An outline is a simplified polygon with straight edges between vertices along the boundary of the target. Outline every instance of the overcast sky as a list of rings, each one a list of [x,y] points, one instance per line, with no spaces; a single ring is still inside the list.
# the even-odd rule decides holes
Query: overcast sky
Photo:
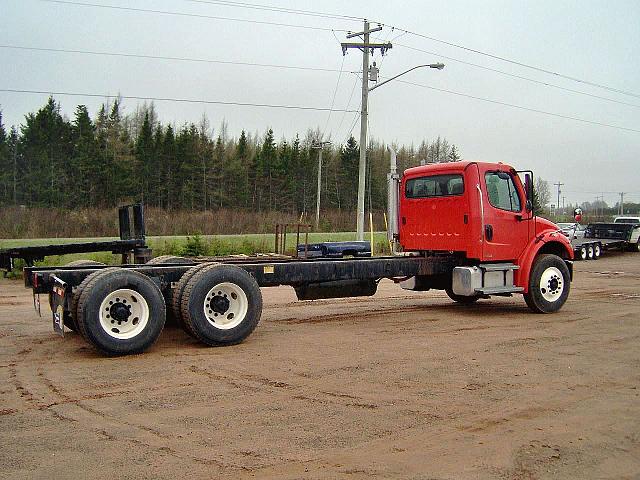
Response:
[[[447,65],[443,71],[420,69],[405,75],[401,80],[481,98],[633,130],[589,124],[394,81],[370,93],[370,134],[378,140],[409,145],[441,135],[457,145],[465,160],[504,161],[518,168],[529,168],[550,183],[561,182],[566,202],[594,201],[602,192],[610,205],[620,198],[615,192],[625,192],[625,199],[640,202],[640,4],[637,0],[579,1],[538,0],[534,1],[323,1],[245,0],[254,4],[296,8],[371,19],[388,25],[372,39],[393,42],[393,49],[382,59],[376,54],[382,77],[390,77],[416,65],[441,61]],[[167,1],[70,0],[87,3],[193,14],[188,16],[82,6],[39,0],[0,0],[0,88],[131,96],[292,105],[329,108],[336,90],[335,109],[359,110],[360,89],[355,72],[361,69],[362,55],[353,49],[344,58],[338,42],[345,41],[345,30],[360,31],[360,21],[298,15],[220,5],[215,2],[179,0]],[[230,134],[237,136],[242,129],[261,134],[270,126],[278,138],[304,134],[308,128],[320,128],[336,142],[344,142],[356,117],[354,113],[307,111],[159,101],[155,103],[163,123],[198,122],[204,112],[215,129],[226,119]],[[7,45],[192,58],[320,68],[342,71],[319,71],[21,50]],[[0,103],[5,125],[21,124],[26,113],[34,111],[44,104],[48,95],[0,92]],[[390,25],[607,87],[603,89],[541,72],[409,34],[390,29]],[[65,115],[71,117],[77,104],[86,104],[93,116],[104,98],[57,96]],[[582,95],[454,61],[467,62],[591,95]],[[268,25],[236,21],[231,18],[320,27],[339,31]],[[123,102],[127,113],[135,110],[137,99]],[[359,122],[352,132],[359,139]]]

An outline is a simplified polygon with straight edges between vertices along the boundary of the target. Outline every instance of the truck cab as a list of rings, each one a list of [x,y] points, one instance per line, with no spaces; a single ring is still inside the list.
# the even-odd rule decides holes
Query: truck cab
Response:
[[[471,302],[484,296],[523,293],[526,299],[534,293],[552,302],[567,293],[572,271],[573,250],[569,241],[552,222],[534,215],[532,207],[532,172],[526,172],[524,185],[518,172],[507,164],[466,161],[425,165],[405,170],[399,189],[398,241],[404,252],[426,255],[455,255],[461,264],[453,270],[451,278],[417,280],[416,284],[425,288],[444,288],[454,300]],[[531,277],[538,261],[552,265],[542,270],[544,286],[540,287],[538,279]],[[558,289],[558,282],[562,282],[564,288]]]

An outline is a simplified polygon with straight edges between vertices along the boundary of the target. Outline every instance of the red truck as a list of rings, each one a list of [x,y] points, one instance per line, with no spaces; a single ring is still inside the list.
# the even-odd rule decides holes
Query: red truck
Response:
[[[147,263],[111,267],[96,265],[25,268],[25,284],[37,293],[49,294],[54,330],[63,336],[66,329],[76,330],[100,351],[111,356],[142,352],[155,342],[163,328],[168,313],[191,335],[210,346],[237,344],[250,335],[259,322],[262,309],[261,287],[288,285],[294,287],[299,300],[373,295],[381,278],[388,278],[410,290],[442,289],[456,302],[467,304],[495,295],[523,294],[527,305],[536,313],[550,313],[559,310],[568,298],[572,276],[573,249],[568,239],[549,221],[535,216],[532,210],[532,172],[519,172],[503,163],[459,162],[429,165],[408,169],[401,178],[394,171],[395,157],[393,153],[389,193],[390,238],[395,245],[392,256],[365,258],[233,258],[196,261],[173,257],[162,257]]]

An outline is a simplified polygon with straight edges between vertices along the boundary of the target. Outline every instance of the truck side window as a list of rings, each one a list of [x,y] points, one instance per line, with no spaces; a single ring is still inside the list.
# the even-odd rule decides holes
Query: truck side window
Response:
[[[427,177],[414,178],[407,180],[405,190],[405,196],[408,198],[421,198],[462,195],[464,192],[464,183],[462,175],[454,174],[452,175],[435,175]]]
[[[515,185],[511,176],[502,172],[489,172],[485,174],[485,181],[487,190],[487,194],[490,204],[496,208],[509,211],[517,212],[521,212],[521,202]]]

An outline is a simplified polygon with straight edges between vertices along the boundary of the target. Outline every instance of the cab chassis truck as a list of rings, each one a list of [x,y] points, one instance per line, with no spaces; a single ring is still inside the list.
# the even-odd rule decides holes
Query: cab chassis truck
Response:
[[[402,176],[396,173],[395,154],[392,150],[389,180],[389,239],[393,246],[393,254],[385,257],[324,259],[224,259],[217,261],[194,261],[177,257],[158,257],[145,264],[126,264],[116,267],[90,264],[61,267],[25,267],[25,283],[35,294],[49,294],[54,330],[63,336],[66,328],[76,331],[105,355],[122,355],[144,352],[157,340],[169,315],[191,335],[207,345],[218,346],[237,344],[249,336],[259,323],[262,309],[261,287],[288,285],[294,287],[299,300],[306,300],[373,295],[381,278],[392,279],[403,288],[418,291],[444,289],[451,299],[462,304],[471,304],[482,298],[521,294],[533,312],[550,313],[559,310],[568,298],[573,272],[573,247],[550,221],[535,216],[532,211],[533,173],[519,172],[504,163],[458,162],[428,165],[407,169]]]

